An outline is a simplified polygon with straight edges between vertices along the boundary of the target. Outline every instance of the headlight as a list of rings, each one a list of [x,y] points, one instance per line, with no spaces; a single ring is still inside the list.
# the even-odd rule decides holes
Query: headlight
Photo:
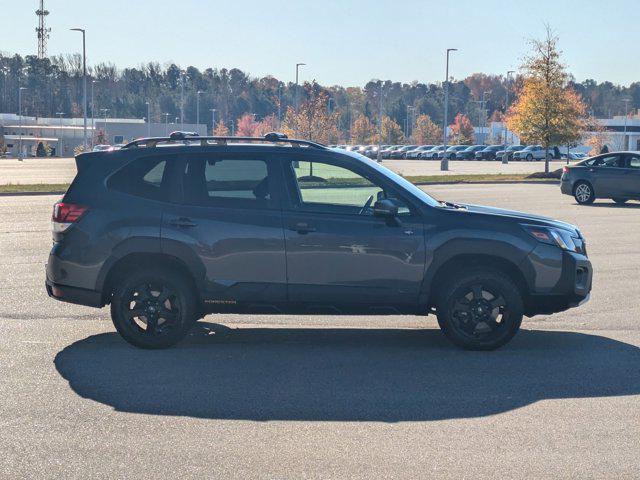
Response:
[[[584,254],[586,254],[584,240],[579,236],[574,236],[571,231],[552,227],[545,227],[534,225],[522,225],[524,229],[536,239],[541,242],[557,246],[564,250]]]

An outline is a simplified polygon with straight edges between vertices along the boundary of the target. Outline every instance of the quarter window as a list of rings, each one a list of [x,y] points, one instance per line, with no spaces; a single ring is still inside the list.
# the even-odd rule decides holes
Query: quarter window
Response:
[[[108,187],[115,190],[128,194],[155,200],[161,200],[166,199],[167,195],[166,181],[165,176],[167,161],[166,157],[158,157],[152,156],[138,159],[128,164],[112,176],[108,182]]]
[[[640,156],[636,155],[632,155],[630,156],[629,157],[629,168],[631,168],[640,169]]]

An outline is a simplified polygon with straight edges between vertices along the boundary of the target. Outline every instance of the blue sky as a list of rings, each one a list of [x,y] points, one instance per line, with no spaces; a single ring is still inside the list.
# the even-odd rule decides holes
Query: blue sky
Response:
[[[444,76],[444,50],[448,47],[460,48],[452,57],[451,74],[459,78],[475,72],[502,74],[518,67],[527,51],[527,39],[544,35],[544,23],[549,23],[559,36],[565,62],[578,80],[591,78],[625,84],[640,80],[638,58],[638,19],[640,15],[640,0],[459,0],[449,1],[315,0],[282,1],[132,0],[45,0],[45,7],[52,12],[47,19],[52,30],[49,42],[49,55],[80,51],[80,33],[67,31],[71,27],[87,28],[88,60],[90,64],[109,61],[120,67],[138,65],[147,61],[204,67],[238,67],[254,76],[271,74],[284,81],[295,79],[295,62],[308,63],[301,70],[301,80],[315,79],[323,84],[362,85],[372,78],[425,82],[440,81]],[[36,51],[35,29],[37,0],[0,0],[0,16],[3,20],[0,35],[0,51],[32,55]]]

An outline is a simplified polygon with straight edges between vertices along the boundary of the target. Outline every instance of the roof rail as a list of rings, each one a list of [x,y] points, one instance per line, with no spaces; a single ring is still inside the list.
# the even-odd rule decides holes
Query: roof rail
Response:
[[[241,143],[252,142],[287,143],[295,147],[302,146],[320,149],[327,149],[328,147],[320,143],[298,139],[289,139],[286,134],[278,132],[270,132],[262,137],[246,137],[224,136],[200,136],[194,132],[173,131],[168,137],[156,137],[140,138],[128,143],[121,148],[126,149],[141,147],[155,147],[159,144],[183,143],[188,144],[192,144],[198,141],[200,146],[222,145],[226,145],[230,142],[237,142]]]

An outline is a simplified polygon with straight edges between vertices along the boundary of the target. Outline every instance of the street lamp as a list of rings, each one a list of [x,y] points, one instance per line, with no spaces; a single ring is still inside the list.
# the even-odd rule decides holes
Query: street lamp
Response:
[[[23,155],[22,134],[22,127],[23,123],[22,114],[22,91],[28,89],[25,87],[19,87],[18,91],[19,115],[19,161],[23,161]]]
[[[181,70],[181,97],[180,114],[180,118],[181,130],[185,129],[184,128],[184,90],[185,76],[185,72]]]
[[[215,135],[215,112],[218,111],[214,108],[210,109],[209,109],[212,115],[212,135]]]
[[[165,117],[165,136],[168,136],[168,118],[170,114],[169,113],[165,113],[163,114]]]
[[[449,88],[448,90],[449,82],[449,60],[450,52],[459,50],[455,48],[450,48],[446,50],[446,61],[445,90],[444,109],[443,132],[443,140],[444,148],[443,152],[447,152],[446,151],[447,147],[447,141],[448,115],[448,104]],[[441,171],[448,171],[448,160],[447,156],[443,153],[443,157],[441,161]]]
[[[63,140],[62,123],[62,115],[64,115],[64,112],[55,112],[57,113],[55,114],[59,116],[59,121],[61,130],[59,135],[57,149],[59,153],[58,157],[62,157],[62,144]]]
[[[84,150],[87,151],[87,90],[86,49],[86,33],[84,29],[78,28],[72,28],[71,31],[77,31],[82,33],[83,53],[83,118],[84,122],[83,133]]]
[[[104,118],[103,125],[103,129],[104,139],[108,141],[107,130],[107,125],[106,121],[107,117],[107,112],[108,114],[109,109],[105,108],[99,110],[103,113]]]
[[[296,84],[295,91],[295,108],[296,112],[298,112],[299,106],[299,93],[298,89],[299,81],[299,68],[300,66],[304,66],[307,64],[303,63],[296,63],[296,69],[295,86]]]
[[[151,137],[151,126],[150,107],[150,103],[151,102],[147,101],[145,103],[147,107],[147,127],[148,133],[147,137]]]
[[[625,110],[624,127],[623,148],[624,150],[628,150],[627,133],[627,129],[628,109],[628,105],[631,99],[625,98],[623,101],[625,105]]]
[[[487,135],[486,129],[487,125],[487,119],[486,98],[485,100],[486,95],[491,93],[491,91],[484,91],[482,95],[482,124],[483,144],[485,144]]]
[[[91,119],[92,141],[93,144],[93,139],[95,136],[95,113],[94,94],[94,87],[97,82],[96,80],[92,80],[91,89],[91,115],[92,115]]]
[[[205,92],[203,92],[199,90],[195,93],[197,94],[196,103],[196,124],[198,125],[200,122],[200,95]]]

